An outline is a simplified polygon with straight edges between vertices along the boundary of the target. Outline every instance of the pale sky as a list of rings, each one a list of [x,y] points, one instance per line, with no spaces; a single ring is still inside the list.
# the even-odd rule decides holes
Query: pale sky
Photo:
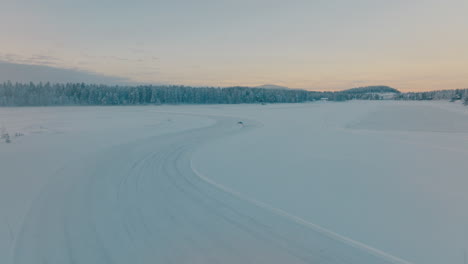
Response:
[[[273,84],[312,90],[331,90],[370,85],[388,85],[404,91],[415,90],[468,88],[468,0],[283,0],[201,0],[197,1],[179,0],[164,1],[152,0],[0,0],[0,61],[49,66],[118,77],[133,82],[179,84],[201,86],[220,86]]]

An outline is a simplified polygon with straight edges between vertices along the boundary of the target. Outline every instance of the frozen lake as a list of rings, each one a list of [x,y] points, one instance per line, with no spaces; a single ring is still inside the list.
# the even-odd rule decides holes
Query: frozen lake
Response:
[[[261,121],[261,125],[252,132],[211,143],[200,150],[194,159],[197,168],[210,178],[244,194],[303,218],[333,231],[416,263],[463,263],[463,255],[468,246],[468,167],[468,108],[447,103],[389,102],[351,102],[287,106],[247,112],[240,110],[234,114]]]
[[[12,144],[0,143],[0,263],[7,263],[201,263],[462,263],[468,247],[468,107],[442,102],[356,102],[330,103],[255,105],[96,107],[0,108],[0,126],[11,135],[18,133],[25,135],[12,138]]]

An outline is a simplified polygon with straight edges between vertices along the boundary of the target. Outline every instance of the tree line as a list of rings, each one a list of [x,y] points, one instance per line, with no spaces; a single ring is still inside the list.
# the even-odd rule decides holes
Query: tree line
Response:
[[[454,101],[461,100],[468,106],[468,89],[444,90],[421,92],[414,92],[402,93],[395,89],[387,86],[373,86],[361,87],[340,91],[311,91],[296,89],[276,89],[241,87],[229,87],[225,88],[213,87],[196,87],[177,85],[151,85],[129,86],[116,86],[76,83],[55,84],[47,83],[19,83],[5,82],[0,84],[0,106],[37,106],[82,105],[115,105],[176,104],[232,104],[273,103],[300,103],[321,100],[336,101],[359,100],[376,100],[389,99],[388,94],[391,94],[390,98],[396,100],[445,100]]]
[[[326,92],[286,89],[273,89],[242,87],[229,87],[225,88],[209,87],[202,87],[154,85],[126,86],[116,86],[76,83],[55,84],[47,83],[19,83],[5,82],[0,84],[0,106],[43,106],[66,105],[120,105],[171,104],[209,104],[274,103],[299,103],[319,100],[342,101],[355,99],[370,100],[382,99],[377,92],[399,92],[392,88],[385,86],[378,86],[364,87],[335,92]]]
[[[397,100],[447,100],[452,102],[460,100],[466,105],[468,105],[468,89],[457,89],[453,90],[441,90],[422,92],[415,92],[401,93],[396,95],[395,98]]]

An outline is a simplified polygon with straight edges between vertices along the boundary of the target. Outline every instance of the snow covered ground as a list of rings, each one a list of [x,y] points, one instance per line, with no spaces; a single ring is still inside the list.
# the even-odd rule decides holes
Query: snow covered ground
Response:
[[[78,107],[0,108],[0,123],[10,135],[21,132],[24,136],[12,137],[12,143],[0,143],[0,263],[429,263],[463,263],[463,253],[468,250],[468,162],[468,109],[458,105],[440,102],[358,102],[269,105],[155,106],[127,107]]]

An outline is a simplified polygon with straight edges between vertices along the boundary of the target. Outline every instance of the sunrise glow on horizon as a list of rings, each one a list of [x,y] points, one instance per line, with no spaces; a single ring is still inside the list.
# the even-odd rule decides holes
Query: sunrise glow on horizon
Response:
[[[391,1],[377,0],[280,1],[252,0],[152,1],[148,0],[128,1],[65,1],[55,0],[33,1],[6,0],[2,3],[0,55],[0,62],[39,65],[109,76],[132,83],[175,84],[198,86],[252,86],[271,84],[310,90],[336,90],[367,85],[388,85],[403,91],[416,91],[467,88],[468,84],[468,0]]]

